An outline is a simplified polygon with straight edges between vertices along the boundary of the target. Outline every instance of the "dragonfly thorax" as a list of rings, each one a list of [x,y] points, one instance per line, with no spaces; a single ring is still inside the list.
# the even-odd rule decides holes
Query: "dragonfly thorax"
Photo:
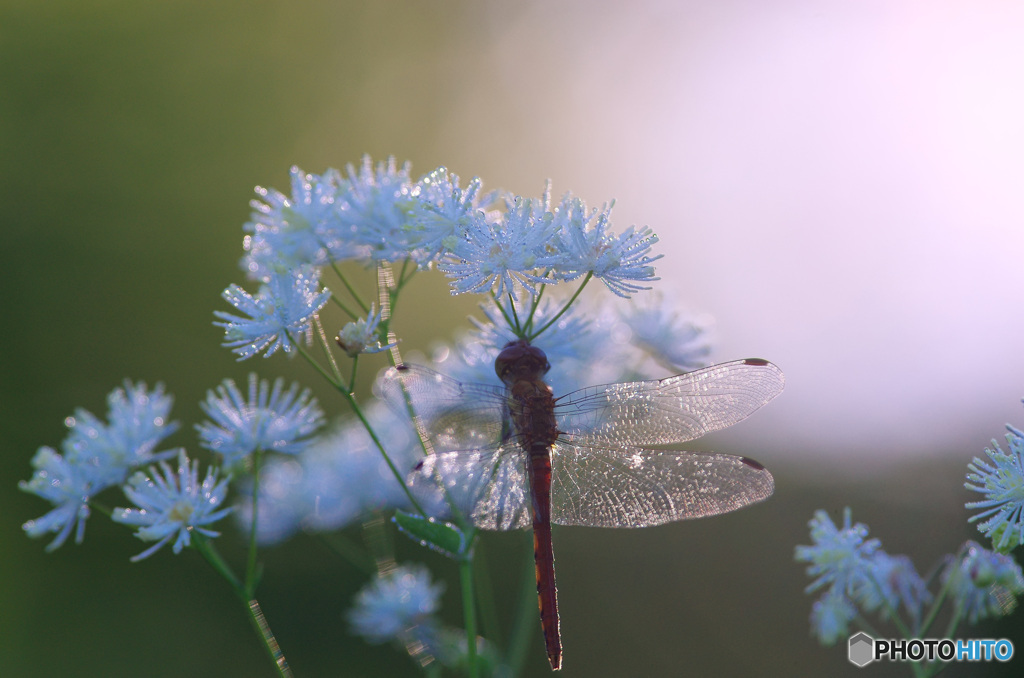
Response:
[[[530,344],[525,339],[519,339],[508,343],[499,354],[495,361],[495,369],[497,374],[505,384],[510,385],[515,382],[527,380],[532,381],[541,380],[551,367],[547,359],[545,353],[539,348]]]

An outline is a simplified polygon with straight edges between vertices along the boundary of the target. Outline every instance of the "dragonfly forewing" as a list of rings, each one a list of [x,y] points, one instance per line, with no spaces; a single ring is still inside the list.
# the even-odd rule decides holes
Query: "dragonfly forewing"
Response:
[[[424,367],[412,364],[386,370],[377,387],[381,396],[395,412],[402,416],[408,416],[410,403],[418,425],[437,452],[495,449],[508,434],[506,395],[502,387],[471,383],[463,383]]]
[[[631,448],[579,448],[559,441],[552,449],[551,517],[553,523],[564,525],[637,528],[658,525],[672,521],[710,516],[728,512],[765,499],[773,494],[774,482],[770,473],[757,462],[740,456]]]
[[[585,388],[558,399],[556,407],[560,431],[568,441],[580,446],[613,447],[633,447],[686,442],[739,422],[781,393],[785,381],[781,370],[770,362],[755,358],[725,363],[664,379],[603,385]]]
[[[487,452],[444,453],[427,456],[410,476],[409,485],[415,488],[433,488],[447,494],[446,501],[450,501],[473,525],[485,530],[509,530],[529,527],[531,523],[529,493],[525,469],[525,453],[515,443]]]

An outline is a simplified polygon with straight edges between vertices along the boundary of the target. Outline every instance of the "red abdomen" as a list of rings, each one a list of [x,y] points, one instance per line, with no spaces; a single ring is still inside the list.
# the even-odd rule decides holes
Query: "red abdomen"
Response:
[[[530,453],[529,467],[533,498],[533,523],[535,560],[538,600],[542,627],[548,658],[553,671],[559,669],[561,661],[561,649],[550,517],[550,495],[551,469],[549,449],[545,447]]]

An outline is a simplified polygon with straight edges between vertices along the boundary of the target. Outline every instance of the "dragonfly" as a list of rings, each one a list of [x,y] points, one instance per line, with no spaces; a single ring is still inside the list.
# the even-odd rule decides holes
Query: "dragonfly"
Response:
[[[591,386],[556,398],[543,378],[551,367],[543,350],[522,339],[509,342],[496,357],[495,370],[505,386],[461,382],[422,366],[404,364],[388,369],[381,383],[381,394],[395,409],[412,410],[419,430],[432,449],[408,476],[412,487],[436,484],[465,519],[481,530],[533,529],[539,611],[547,655],[553,671],[561,668],[562,656],[551,524],[623,528],[638,528],[726,513],[763,500],[772,495],[775,484],[769,470],[753,459],[736,455],[653,449],[649,446],[687,442],[741,421],[782,392],[785,380],[780,369],[766,360],[752,358],[728,362],[661,379]]]

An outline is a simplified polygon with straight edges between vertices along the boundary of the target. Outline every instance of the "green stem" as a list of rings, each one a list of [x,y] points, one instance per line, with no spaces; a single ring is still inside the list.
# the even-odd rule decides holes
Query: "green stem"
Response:
[[[539,329],[528,336],[527,340],[531,342],[553,324],[558,321],[561,316],[565,314],[578,297],[593,275],[593,272],[588,272],[580,286],[559,312]]]
[[[369,308],[361,298],[357,292],[352,286],[345,275],[341,271],[338,267],[336,262],[332,262],[331,266],[335,273],[339,278],[353,299],[362,310],[363,316],[369,312]],[[352,317],[354,318],[359,317],[354,315]]]
[[[396,289],[400,290],[405,283],[415,275],[417,269],[415,265],[409,275],[407,279],[406,275],[411,259],[407,257],[403,262],[396,285]]]
[[[338,383],[343,383],[343,377],[332,353],[330,344],[327,339],[323,326],[319,318],[319,314],[314,314],[313,318],[313,322],[319,342],[327,360]]]
[[[516,326],[516,324],[506,311],[496,295],[492,292],[491,297],[500,313],[501,313],[509,327],[513,329],[517,336],[522,336],[521,331]]]
[[[393,475],[400,484],[410,503],[417,512],[424,517],[429,517],[412,493],[405,481],[404,477],[391,460],[382,443],[377,436],[368,420],[366,419],[353,394],[348,391],[343,389],[339,389],[348,402],[368,433],[375,445],[381,453],[385,461]]]
[[[930,609],[928,615],[922,623],[917,635],[917,637],[926,637],[930,627],[934,622],[950,590],[953,579],[956,573],[952,573],[947,579]],[[958,553],[957,560],[961,557]]]
[[[333,376],[326,371],[302,346],[296,344],[296,349],[301,356],[317,371],[337,390],[347,391],[347,386],[340,377]]]
[[[470,678],[476,678],[478,674],[477,649],[477,638],[475,604],[473,581],[473,568],[472,559],[464,559],[459,563],[464,615],[467,639],[467,661]]]
[[[248,598],[252,598],[255,593],[257,574],[257,537],[259,493],[259,486],[262,456],[262,450],[258,448],[253,453],[252,517],[250,529],[245,584],[245,593]]]
[[[210,542],[202,535],[198,533],[192,533],[192,542],[197,550],[204,558],[231,586],[236,595],[246,608],[250,621],[260,640],[275,666],[281,678],[292,678],[293,675],[280,647],[264,616],[257,600],[248,593],[245,586],[235,575]]]
[[[399,483],[414,509],[426,518],[427,514],[411,492],[406,483],[404,477],[394,464],[377,435],[363,413],[350,389],[344,384],[336,381],[300,345],[296,344],[297,351],[318,371],[325,377],[328,381],[346,400],[366,430],[371,439],[380,452],[393,475]]]
[[[270,657],[282,678],[292,678],[293,674],[274,635],[269,626],[257,600],[253,598],[245,603],[250,619]]]
[[[519,319],[515,304],[515,300],[510,292],[508,296],[509,299],[512,316],[514,323],[514,329],[518,337],[519,336],[524,336],[526,329]]]
[[[896,609],[893,608],[880,584],[870,572],[866,574],[874,587],[875,587],[884,608],[887,612],[903,638],[908,639],[915,637],[913,633],[904,623],[902,619],[898,614]]]
[[[332,294],[330,298],[331,301],[350,318],[353,320],[360,318],[360,315],[353,311],[340,300]]]
[[[408,267],[411,261],[408,257],[403,262],[398,278],[393,287],[388,290],[391,311],[390,316],[394,316],[394,308],[397,302],[398,296],[400,292],[408,281],[412,279],[418,269],[414,264],[412,270],[408,272]]]
[[[242,583],[233,572],[206,537],[197,532],[193,532],[191,536],[194,545],[196,549],[211,566],[229,583],[236,594],[243,602],[247,602],[247,597],[245,589]]]
[[[547,287],[547,284],[541,284],[537,294],[533,297],[529,314],[524,325],[524,329],[527,333],[532,328],[536,312],[539,307],[542,298]]]

